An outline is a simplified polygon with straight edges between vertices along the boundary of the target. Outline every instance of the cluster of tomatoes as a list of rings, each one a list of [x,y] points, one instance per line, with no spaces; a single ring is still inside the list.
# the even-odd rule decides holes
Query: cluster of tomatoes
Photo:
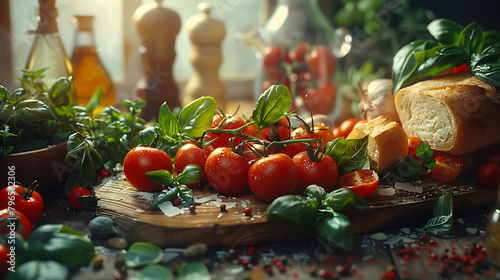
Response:
[[[305,42],[300,42],[293,47],[288,49],[280,46],[268,46],[263,51],[263,66],[265,78],[261,89],[265,91],[270,85],[277,84],[281,84],[286,86],[297,100],[296,104],[301,104],[303,100],[307,100],[305,107],[308,111],[317,114],[328,114],[333,110],[336,99],[336,85],[330,80],[335,70],[337,61],[329,48],[325,45],[309,46]]]
[[[302,194],[308,186],[314,184],[322,187],[328,192],[340,187],[350,187],[364,197],[372,193],[378,184],[378,177],[372,170],[360,170],[340,175],[334,159],[323,153],[324,146],[335,138],[331,129],[322,123],[311,126],[303,125],[294,129],[290,128],[289,120],[285,118],[270,126],[259,129],[238,116],[223,117],[215,114],[211,128],[221,128],[225,130],[241,130],[242,134],[235,136],[234,134],[207,132],[207,145],[191,142],[187,143],[180,147],[172,161],[168,154],[156,148],[141,146],[130,151],[124,162],[124,173],[131,184],[138,189],[144,191],[159,191],[164,187],[150,181],[145,174],[146,172],[161,169],[179,174],[186,166],[193,164],[200,166],[204,172],[201,179],[187,186],[191,188],[207,186],[227,195],[234,195],[250,191],[264,201],[269,202],[280,196],[290,194]],[[266,143],[289,143],[284,145],[263,145],[258,142],[245,141],[244,135],[258,138]]]

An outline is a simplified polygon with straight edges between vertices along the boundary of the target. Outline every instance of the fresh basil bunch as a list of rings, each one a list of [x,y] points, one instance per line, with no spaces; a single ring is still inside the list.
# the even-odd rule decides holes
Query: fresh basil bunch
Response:
[[[429,32],[436,40],[416,40],[402,47],[394,57],[392,69],[393,87],[393,93],[395,94],[402,88],[423,80],[431,78],[445,70],[466,64],[475,76],[479,79],[493,86],[500,87],[500,31],[485,31],[476,23],[472,23],[464,28],[460,25],[452,21],[444,19],[438,19],[431,22],[427,28]]]
[[[314,228],[318,231],[319,235],[329,242],[333,242],[346,251],[350,251],[352,248],[354,230],[348,218],[344,213],[351,210],[368,208],[368,204],[361,196],[349,189],[345,188],[341,188],[328,193],[321,187],[313,185],[305,189],[305,196],[295,195],[290,195],[282,196],[274,200],[268,207],[266,214],[268,221],[284,219],[288,220],[300,226],[308,228]]]

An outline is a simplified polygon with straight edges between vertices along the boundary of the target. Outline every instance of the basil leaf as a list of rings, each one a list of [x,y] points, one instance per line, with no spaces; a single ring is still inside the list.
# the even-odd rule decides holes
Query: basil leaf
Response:
[[[37,122],[35,121],[53,120],[56,118],[48,106],[44,103],[38,100],[27,100],[19,102],[15,108],[14,117],[18,118],[22,121],[28,123]]]
[[[367,148],[369,136],[366,136],[360,139],[345,139],[344,137],[340,137],[333,140],[326,144],[324,153],[329,156],[333,158],[336,163],[340,174],[342,174],[360,169],[364,165],[367,153]]]
[[[253,120],[259,128],[261,128],[277,122],[284,118],[290,107],[292,101],[290,93],[287,87],[280,85],[272,85],[260,96],[253,110],[252,115]]]
[[[317,202],[305,197],[297,195],[286,195],[277,198],[268,206],[266,214],[267,219],[271,221],[274,220],[285,219],[294,222],[294,223],[304,227],[312,227],[316,219],[316,212],[318,207]]]
[[[484,39],[483,38],[483,31],[481,27],[476,23],[471,23],[463,29],[460,35],[458,43],[458,47],[462,49],[466,54],[469,58],[473,53],[478,53],[482,51]]]
[[[0,85],[0,99],[3,101],[11,101],[11,98],[9,92],[4,86]]]
[[[53,261],[45,261],[33,260],[22,264],[18,267],[16,267],[15,273],[6,273],[6,280],[36,280],[43,279],[60,280],[64,280],[68,279],[69,274],[69,270],[63,265],[57,262]]]
[[[461,25],[452,21],[444,19],[436,19],[431,22],[427,27],[430,34],[438,41],[442,44],[449,45],[457,45],[458,41],[463,28]]]
[[[436,167],[436,162],[433,158],[432,160],[433,152],[433,151],[429,145],[422,141],[417,147],[415,153],[418,158],[422,159],[423,163],[423,166],[427,168],[432,168]]]
[[[57,79],[55,83],[52,85],[48,91],[48,97],[51,102],[56,105],[69,105],[70,100],[69,97],[69,93],[72,87],[71,80],[66,77],[62,77]]]
[[[85,107],[88,112],[92,112],[99,107],[103,94],[102,88],[100,87],[98,87],[88,102]]]
[[[178,197],[182,205],[188,207],[194,203],[194,197],[192,189],[191,189],[185,185],[179,185],[178,188],[179,189],[177,197]]]
[[[154,171],[145,172],[147,177],[151,182],[164,186],[168,186],[174,182],[173,175],[167,170],[156,170]]]
[[[480,53],[476,53],[472,55],[471,60],[471,70],[476,77],[481,80],[491,85],[498,87],[500,86],[500,44],[498,42],[494,44],[487,47]]]
[[[467,55],[465,54],[463,50],[455,46],[436,46],[431,49],[420,52],[414,54],[419,64],[416,73],[407,79],[406,84],[412,84],[425,79],[431,78],[445,70],[462,65],[468,61]]]
[[[323,201],[326,196],[326,192],[325,189],[319,186],[315,185],[310,185],[305,189],[304,194],[308,197],[316,199],[316,201],[320,202]]]
[[[14,105],[10,103],[6,103],[6,102],[0,105],[0,126],[2,126],[7,123],[8,123],[14,113]]]
[[[189,280],[193,279],[202,280],[210,280],[212,279],[210,275],[210,273],[207,267],[203,263],[197,262],[190,262],[192,263],[187,263],[181,266],[178,272],[179,276],[179,280]]]
[[[394,166],[380,179],[380,183],[385,185],[394,186],[396,182],[406,182],[411,181],[416,179],[423,168],[423,163],[411,155],[406,157],[401,160]]]
[[[486,48],[499,42],[500,42],[500,31],[494,30],[483,31],[484,44],[483,42],[483,48]]]
[[[164,254],[162,250],[157,246],[153,244],[144,242],[134,242],[130,247],[124,255],[125,262],[126,266],[131,268],[136,267],[147,265],[151,265],[159,263],[162,259]]]
[[[172,136],[179,133],[180,131],[179,126],[179,122],[175,116],[173,114],[167,105],[167,103],[166,102],[161,105],[158,120],[159,127],[161,128],[162,133],[167,136]]]
[[[162,265],[158,264],[154,264],[156,265],[150,265],[145,267],[140,271],[139,276],[139,280],[169,280],[174,279],[171,270]]]
[[[47,224],[39,227],[34,230],[29,239],[29,251],[33,258],[37,260],[49,260],[56,261],[68,267],[79,267],[88,264],[93,257],[95,256],[94,247],[90,240],[83,235],[66,226],[59,224]]]
[[[349,220],[345,215],[338,213],[333,213],[333,216],[326,217],[321,220],[316,227],[320,236],[329,242],[332,242],[348,252],[352,249],[353,241],[354,230]]]
[[[204,130],[210,128],[212,123],[215,112],[216,102],[212,97],[202,97],[193,101],[184,107],[179,114],[178,118],[180,131],[187,136],[193,138],[199,138],[203,135]]]
[[[150,204],[149,208],[150,210],[154,210],[158,209],[158,205],[164,202],[169,201],[173,202],[178,195],[179,189],[176,187],[171,187],[167,192],[163,192],[159,194],[157,198]]]
[[[181,173],[177,175],[177,181],[181,184],[191,184],[196,182],[201,178],[203,174],[203,170],[200,166],[192,164],[189,164],[183,169]]]
[[[433,209],[433,218],[428,221],[424,227],[432,233],[436,235],[445,235],[450,233],[452,229],[453,225],[453,201],[452,194],[453,193],[449,192],[444,195],[440,197]]]
[[[360,196],[356,193],[349,189],[345,188],[339,188],[327,194],[325,198],[322,202],[323,205],[327,207],[336,212],[342,212],[351,210],[358,209],[368,208],[368,204],[365,199]]]

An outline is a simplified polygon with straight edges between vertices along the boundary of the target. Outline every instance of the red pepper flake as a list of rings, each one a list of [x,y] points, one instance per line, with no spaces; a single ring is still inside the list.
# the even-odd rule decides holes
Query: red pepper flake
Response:
[[[365,261],[365,262],[371,264],[378,264],[378,261],[377,260],[373,258],[370,258]]]
[[[432,260],[427,260],[427,265],[430,266],[434,266],[435,264],[436,263]]]
[[[247,208],[244,209],[244,214],[247,216],[251,216],[252,212],[252,209],[247,207]]]
[[[273,274],[272,266],[268,265],[266,267],[265,265],[265,270],[268,275],[272,276]]]
[[[404,277],[411,277],[411,273],[406,269],[402,271],[403,278]]]

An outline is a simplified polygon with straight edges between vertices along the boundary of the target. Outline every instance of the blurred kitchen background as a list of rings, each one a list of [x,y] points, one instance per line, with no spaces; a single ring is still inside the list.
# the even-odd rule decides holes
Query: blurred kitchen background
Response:
[[[443,17],[457,22],[464,26],[473,21],[477,22],[486,30],[494,29],[499,30],[498,9],[500,2],[496,0],[354,0],[319,0],[318,5],[334,28],[345,28],[352,36],[351,51],[338,60],[335,76],[339,92],[345,100],[355,103],[357,98],[355,83],[359,80],[390,76],[390,69],[393,55],[403,45],[417,38],[427,38],[426,25],[435,18]],[[250,30],[264,25],[276,6],[278,0],[164,0],[163,5],[176,11],[180,16],[182,25],[176,41],[176,57],[173,70],[174,77],[181,91],[193,72],[193,68],[189,60],[189,52],[191,45],[184,23],[190,17],[199,13],[198,6],[202,1],[212,5],[212,16],[223,21],[226,26],[226,35],[222,44],[223,62],[218,73],[226,86],[226,99],[252,99],[255,75],[259,65],[255,49],[241,41],[241,36]],[[94,15],[95,42],[100,58],[111,76],[117,92],[117,100],[136,98],[133,90],[141,74],[142,64],[139,52],[140,38],[132,20],[133,13],[140,6],[154,0],[57,0],[58,15],[57,19],[59,31],[69,57],[74,45],[74,35],[76,26],[70,19],[75,15]],[[20,75],[19,69],[24,67],[33,38],[27,31],[36,29],[37,23],[36,10],[38,6],[38,0],[0,0],[0,84],[10,89],[20,86],[14,78]]]

